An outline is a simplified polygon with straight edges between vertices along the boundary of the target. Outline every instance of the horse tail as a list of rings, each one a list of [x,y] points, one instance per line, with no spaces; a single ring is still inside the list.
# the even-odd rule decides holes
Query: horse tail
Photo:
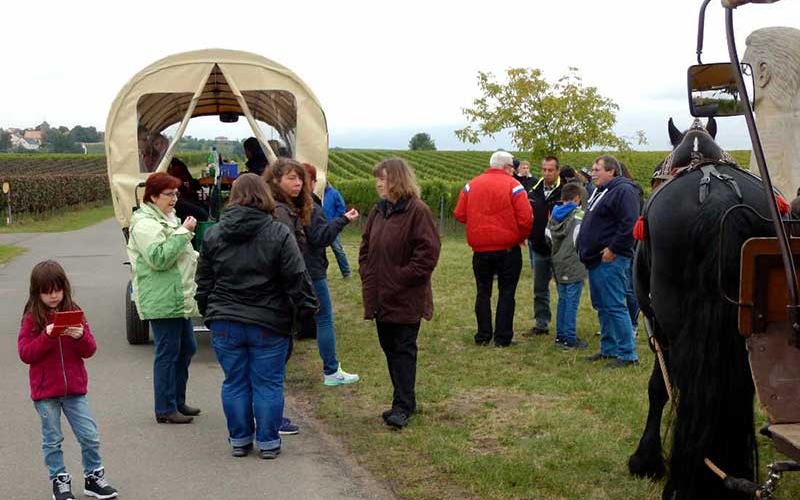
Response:
[[[756,448],[753,408],[754,391],[744,340],[738,331],[736,306],[721,297],[718,273],[720,262],[723,267],[723,288],[729,296],[738,297],[740,249],[745,240],[756,233],[758,221],[748,210],[734,210],[726,218],[721,240],[721,220],[725,211],[737,202],[728,189],[719,189],[706,200],[694,221],[690,221],[688,253],[682,261],[690,264],[675,272],[682,272],[685,294],[681,308],[686,318],[671,344],[671,366],[672,382],[677,401],[672,450],[669,461],[670,481],[664,492],[665,499],[674,495],[675,500],[724,499],[741,499],[740,494],[725,489],[721,480],[704,465],[704,458],[708,458],[730,475],[755,480]]]

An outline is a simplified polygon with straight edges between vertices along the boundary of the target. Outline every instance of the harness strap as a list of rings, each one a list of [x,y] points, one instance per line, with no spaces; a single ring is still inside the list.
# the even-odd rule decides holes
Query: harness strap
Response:
[[[710,177],[712,176],[719,180],[729,187],[737,196],[740,202],[742,201],[743,197],[741,190],[733,177],[727,174],[723,174],[718,171],[713,164],[703,164],[698,167],[704,175],[700,181],[699,198],[700,205],[704,202],[708,195],[710,187]]]

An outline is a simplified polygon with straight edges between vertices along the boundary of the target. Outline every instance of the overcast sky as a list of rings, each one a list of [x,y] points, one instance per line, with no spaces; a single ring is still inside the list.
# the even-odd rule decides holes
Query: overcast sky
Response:
[[[126,2],[41,0],[37,2],[7,1],[2,5],[3,76],[0,80],[0,127],[32,127],[46,119],[50,124],[95,126],[102,131],[112,100],[130,77],[155,60],[174,53],[205,48],[226,48],[255,52],[289,67],[312,88],[327,114],[331,147],[405,149],[413,132],[428,131],[440,149],[469,149],[514,148],[504,136],[475,146],[458,142],[452,131],[466,124],[461,111],[478,96],[477,71],[489,71],[501,76],[508,67],[538,67],[553,81],[571,66],[578,67],[586,85],[592,85],[619,105],[617,135],[632,136],[642,128],[650,142],[646,149],[668,149],[666,122],[671,115],[682,130],[691,122],[686,99],[686,69],[697,61],[695,51],[699,0],[656,0],[460,1],[307,1],[259,2],[235,0],[149,1]],[[800,27],[800,0],[784,0],[774,5],[745,5],[734,12],[740,56],[744,53],[746,35],[759,27],[783,25]],[[722,9],[719,0],[712,0],[708,9],[703,62],[727,61]],[[719,119],[719,141],[729,149],[749,148],[744,122],[739,118]],[[199,121],[186,132],[203,138],[221,135],[238,138],[250,135],[240,124],[230,125],[210,120]]]

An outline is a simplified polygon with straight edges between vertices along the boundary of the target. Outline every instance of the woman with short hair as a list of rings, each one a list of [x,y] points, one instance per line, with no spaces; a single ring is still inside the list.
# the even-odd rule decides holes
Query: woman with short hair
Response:
[[[227,207],[222,212],[219,223],[207,231],[202,248],[197,273],[197,303],[211,332],[212,346],[225,375],[222,391],[222,400],[233,457],[243,457],[250,453],[255,439],[261,459],[275,459],[281,450],[280,430],[284,406],[283,385],[294,315],[307,316],[316,313],[317,301],[298,246],[289,229],[271,215],[276,205],[260,176],[246,172],[234,181]]]
[[[441,245],[434,217],[427,205],[420,198],[420,189],[412,169],[403,159],[393,158],[377,164],[373,170],[380,200],[370,211],[362,236],[359,252],[359,271],[361,278],[365,319],[375,321],[381,347],[385,354],[393,389],[392,407],[382,414],[386,424],[396,428],[405,427],[416,408],[415,390],[416,374],[417,340],[421,318],[431,320],[433,311],[431,276],[438,261]]]
[[[197,348],[191,318],[197,315],[197,307],[194,298],[196,288],[194,278],[197,262],[197,253],[192,247],[191,242],[197,220],[190,215],[182,222],[176,217],[174,208],[179,196],[181,180],[159,171],[150,175],[146,181],[142,204],[131,219],[127,249],[133,273],[133,288],[139,316],[143,320],[149,320],[155,343],[154,374],[155,411],[157,423],[189,424],[201,411],[185,403],[189,364]]]

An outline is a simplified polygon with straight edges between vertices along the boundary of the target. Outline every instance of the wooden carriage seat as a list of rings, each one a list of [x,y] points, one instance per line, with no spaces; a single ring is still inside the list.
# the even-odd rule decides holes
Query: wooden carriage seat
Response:
[[[739,318],[740,333],[747,338],[747,346],[752,375],[759,402],[766,412],[769,422],[769,431],[772,435],[777,450],[794,460],[800,461],[800,349],[790,344],[793,334],[789,324],[787,311],[788,297],[784,272],[777,238],[751,238],[742,246]],[[796,265],[800,268],[800,238],[791,238],[791,247]]]

